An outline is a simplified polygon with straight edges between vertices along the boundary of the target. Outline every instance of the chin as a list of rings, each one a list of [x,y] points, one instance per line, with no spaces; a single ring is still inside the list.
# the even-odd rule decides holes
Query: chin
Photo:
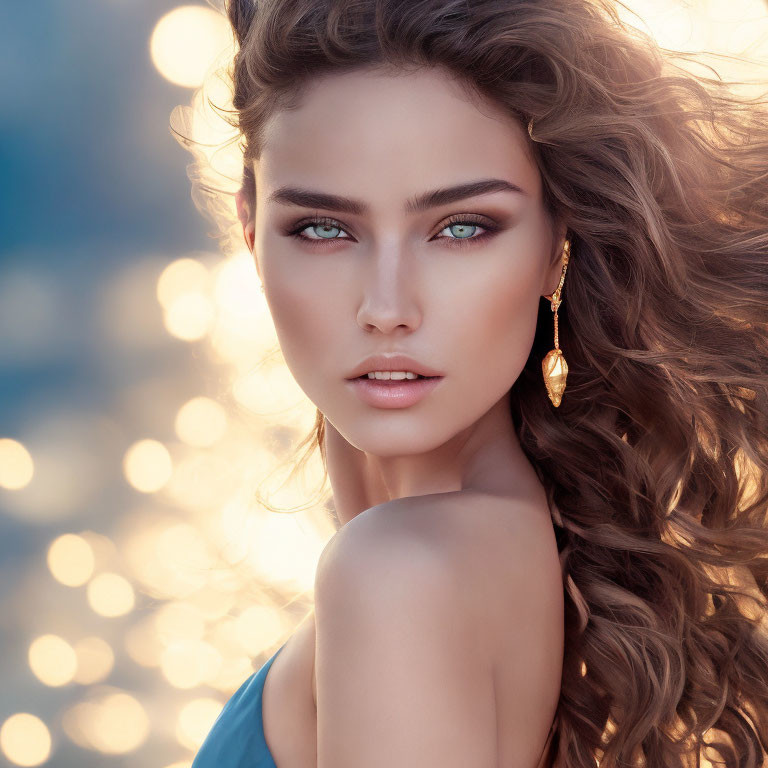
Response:
[[[356,416],[351,424],[349,420],[340,422],[345,429],[340,430],[347,440],[359,450],[383,458],[389,458],[426,453],[439,447],[451,438],[452,433],[446,433],[444,423],[432,428],[421,419],[414,418],[408,414],[406,409],[399,413],[385,410],[381,410],[368,416]]]

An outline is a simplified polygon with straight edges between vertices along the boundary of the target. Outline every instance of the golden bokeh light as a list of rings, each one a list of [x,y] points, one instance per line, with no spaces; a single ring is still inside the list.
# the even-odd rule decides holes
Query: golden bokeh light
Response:
[[[74,649],[65,639],[53,634],[46,634],[33,639],[28,649],[28,660],[29,666],[34,675],[44,684],[51,687],[57,687],[65,685],[74,679],[77,668],[77,657]]]
[[[109,568],[110,564],[114,562],[118,556],[117,548],[114,542],[107,536],[89,529],[81,530],[79,534],[89,545],[93,553],[95,565],[95,570],[105,570]]]
[[[173,642],[166,647],[162,653],[160,667],[163,674],[170,684],[177,688],[184,689],[190,689],[209,682],[218,676],[222,665],[222,656],[215,647],[204,641],[192,639],[184,639]]]
[[[237,638],[237,625],[236,618],[230,616],[226,616],[214,625],[210,634],[210,641],[219,651],[224,658],[233,658],[243,655],[243,649]]]
[[[98,451],[89,450],[96,436],[87,429],[78,429],[78,422],[82,423],[84,417],[73,413],[69,422],[74,426],[69,435],[63,435],[60,414],[41,411],[30,418],[26,426],[32,441],[29,449],[34,458],[34,472],[29,482],[24,485],[22,490],[15,488],[4,497],[4,510],[27,522],[34,520],[43,524],[78,515],[91,500],[104,480],[106,471],[104,457],[99,455]],[[0,463],[0,474],[4,470]]]
[[[216,266],[212,271],[214,284],[213,293],[216,306],[216,318],[210,334],[211,350],[220,361],[232,364],[239,371],[249,370],[257,363],[274,353],[280,356],[277,335],[266,299],[259,287],[259,282],[252,255],[246,250],[242,250]]]
[[[214,308],[210,299],[202,293],[188,293],[179,297],[172,302],[164,314],[163,320],[167,331],[173,336],[184,341],[196,341],[202,339],[209,331],[214,321]]]
[[[93,689],[88,699],[74,704],[66,710],[62,719],[62,725],[68,737],[80,747],[108,755],[120,755],[133,752],[145,742],[150,732],[150,722],[144,707],[134,696],[120,690],[105,686],[100,689]]]
[[[117,573],[105,572],[97,575],[87,584],[87,596],[88,602],[94,612],[104,617],[115,617],[123,615],[131,611],[135,604],[135,596],[133,587],[127,579]]]
[[[94,569],[95,559],[93,550],[88,542],[82,536],[67,533],[61,535],[54,540],[49,547],[47,555],[48,568],[55,579],[64,585],[75,587],[86,583],[91,577]]]
[[[0,438],[0,486],[9,490],[18,490],[28,485],[34,475],[34,465],[31,455],[22,443],[11,438]]]
[[[179,762],[175,762],[164,767],[165,768],[191,768],[192,763],[188,761],[181,761]]]
[[[172,472],[172,461],[167,448],[157,440],[151,439],[142,439],[132,444],[126,452],[123,459],[123,467],[124,475],[129,484],[137,490],[144,493],[153,493],[161,489],[170,479]]]
[[[220,691],[231,694],[231,692],[237,689],[254,671],[251,659],[247,656],[243,655],[223,659],[221,667],[218,674],[215,678],[208,681],[208,685],[213,687]]]
[[[284,460],[259,483],[259,493],[273,511],[294,513],[299,511],[307,505],[308,500],[317,490],[324,477],[322,462],[319,455],[316,451],[308,459],[305,465],[298,472],[291,463]]]
[[[297,417],[295,412],[308,402],[305,394],[298,385],[288,367],[282,363],[265,362],[256,369],[240,376],[233,382],[232,391],[237,401],[255,414],[263,417],[279,419],[281,423],[289,423]]]
[[[260,528],[260,515],[250,510],[246,504],[234,500],[221,508],[216,533],[221,540],[221,553],[226,561],[233,564],[242,561],[251,548]]]
[[[284,635],[285,627],[279,615],[272,609],[258,605],[246,607],[235,620],[234,629],[237,640],[245,653],[253,657],[257,656],[274,645]]]
[[[199,577],[196,583],[198,589],[206,580],[207,572],[213,565],[213,561],[210,551],[201,531],[192,525],[185,523],[178,523],[167,528],[157,538],[157,552],[165,561],[174,565],[177,570],[184,571]]]
[[[197,87],[202,83],[207,71],[220,55],[232,46],[233,38],[225,17],[212,9],[200,6],[186,5],[175,8],[160,18],[152,32],[149,45],[151,59],[160,74],[172,83],[186,87]]]
[[[77,669],[73,681],[83,685],[90,685],[102,681],[109,675],[113,668],[115,659],[113,650],[109,643],[99,636],[90,636],[79,639],[74,645],[74,649],[77,659]]]
[[[177,461],[171,478],[165,490],[167,496],[181,508],[190,510],[209,511],[216,510],[233,491],[233,483],[241,483],[243,479],[242,475],[237,476],[237,465],[229,464],[224,453],[209,451],[200,451],[191,453]]]
[[[227,417],[224,408],[217,402],[207,397],[199,396],[187,401],[178,411],[175,421],[175,429],[178,436],[183,442],[196,447],[209,447],[219,441],[224,436],[227,425]]]
[[[184,640],[201,640],[205,631],[205,622],[199,609],[192,604],[184,601],[172,601],[161,606],[155,614],[155,622],[158,636],[161,642],[167,645]]]
[[[153,615],[149,616],[128,628],[124,641],[126,651],[131,660],[142,667],[151,668],[159,667],[163,650],[163,646],[158,636]]]
[[[106,456],[93,449],[94,441],[99,439],[95,419],[86,411],[77,411],[70,406],[58,410],[48,407],[35,409],[24,426],[28,436],[25,446],[33,457],[34,470],[31,476],[27,470],[11,461],[5,466],[6,457],[0,455],[0,474],[5,474],[12,492],[3,495],[3,509],[23,521],[52,525],[55,521],[79,514],[91,501],[105,480],[106,471]],[[26,465],[28,460],[21,458],[21,465]]]
[[[207,295],[210,289],[211,277],[207,268],[202,262],[197,259],[188,256],[172,261],[163,269],[157,280],[156,295],[160,306],[167,311],[176,300],[190,293]]]
[[[228,614],[235,602],[235,596],[230,589],[215,583],[210,583],[188,598],[188,603],[194,607],[201,618],[208,622],[215,621]]]
[[[285,514],[281,513],[269,513],[260,523],[259,533],[249,550],[246,560],[258,576],[267,583],[279,584],[299,592],[305,592],[313,588],[315,571],[319,557],[326,543],[319,535],[307,535],[301,523],[302,513]]]
[[[245,249],[218,264],[213,271],[214,296],[217,304],[222,310],[241,319],[252,317],[261,318],[266,321],[271,319],[266,301],[260,289],[261,284],[255,264],[253,255]]]
[[[215,699],[208,697],[194,699],[185,704],[181,709],[178,716],[176,730],[176,736],[179,743],[188,749],[197,750],[202,743],[211,727],[223,708],[223,704]]]
[[[174,337],[187,341],[195,341],[204,337],[209,331],[214,319],[214,307],[210,296],[211,286],[211,276],[206,266],[198,259],[187,256],[173,261],[163,269],[157,280],[156,291],[157,299],[163,311],[163,321],[167,331]]]
[[[128,533],[123,543],[123,557],[133,576],[142,583],[144,591],[154,598],[166,599],[173,598],[185,598],[204,586],[207,579],[207,564],[211,562],[201,535],[193,526],[165,519],[148,521],[139,528]],[[186,552],[184,546],[190,546]]]
[[[278,349],[278,341],[275,329],[271,318],[264,320],[259,316],[240,318],[224,309],[219,304],[215,320],[209,334],[210,348],[209,353],[213,361],[232,365],[236,373],[248,371],[263,360],[276,353]]]
[[[0,728],[0,748],[8,761],[15,765],[22,766],[35,766],[40,765],[48,760],[51,750],[51,738],[49,730],[43,721],[31,713],[22,712],[13,714],[5,720]]]

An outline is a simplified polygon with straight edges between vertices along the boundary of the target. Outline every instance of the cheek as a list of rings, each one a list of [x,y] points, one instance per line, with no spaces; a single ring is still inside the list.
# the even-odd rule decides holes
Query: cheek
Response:
[[[474,284],[462,295],[463,310],[456,330],[461,341],[461,352],[473,370],[483,370],[483,378],[490,384],[492,380],[505,389],[511,386],[523,368],[530,352],[535,334],[539,302],[538,288],[540,276],[535,269],[523,269],[517,264],[496,273],[495,279],[487,280]]]
[[[267,298],[282,352],[288,365],[301,387],[310,386],[312,381],[319,381],[323,361],[328,358],[330,341],[338,332],[332,301],[320,301],[318,297],[329,296],[333,290],[333,281],[328,275],[315,270],[312,275],[301,275],[294,261],[292,269],[288,259],[276,264],[267,257],[265,265],[265,283],[268,287]]]

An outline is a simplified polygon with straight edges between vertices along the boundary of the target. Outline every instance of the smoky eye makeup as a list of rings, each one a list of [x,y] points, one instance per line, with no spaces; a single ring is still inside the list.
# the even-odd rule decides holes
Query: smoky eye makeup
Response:
[[[489,217],[477,214],[454,214],[442,222],[430,240],[444,240],[449,247],[465,247],[492,237],[502,228],[498,223]],[[312,247],[325,247],[328,243],[348,240],[353,241],[341,222],[331,217],[307,217],[287,227],[283,234],[308,244]],[[311,228],[326,231],[327,236],[310,237],[302,233]],[[469,233],[456,235],[455,227],[470,229]],[[443,235],[444,230],[451,228],[453,234]]]

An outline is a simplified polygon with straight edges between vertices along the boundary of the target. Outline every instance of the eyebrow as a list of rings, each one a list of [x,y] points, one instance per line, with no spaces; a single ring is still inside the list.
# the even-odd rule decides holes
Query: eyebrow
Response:
[[[527,195],[525,191],[517,185],[502,179],[488,178],[436,189],[422,193],[406,201],[404,209],[407,214],[422,212],[432,208],[456,202],[470,197],[502,191],[507,191]],[[281,204],[332,210],[357,215],[367,214],[369,206],[360,200],[297,187],[284,186],[277,189],[268,196],[268,202],[276,202]]]

